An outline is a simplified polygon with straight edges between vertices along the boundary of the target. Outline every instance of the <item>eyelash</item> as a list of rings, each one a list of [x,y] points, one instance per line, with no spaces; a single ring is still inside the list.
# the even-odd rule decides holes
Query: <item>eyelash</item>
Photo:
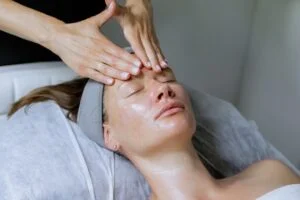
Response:
[[[135,94],[140,92],[140,91],[144,89],[142,88],[140,89],[139,89],[135,91],[128,95],[128,97],[129,97]],[[172,83],[177,81],[175,79],[171,79],[171,80],[164,81],[163,83]]]
[[[175,80],[173,79],[169,80],[164,82],[175,82]]]
[[[141,91],[142,89],[143,88],[139,89],[129,94],[127,97],[129,97]]]

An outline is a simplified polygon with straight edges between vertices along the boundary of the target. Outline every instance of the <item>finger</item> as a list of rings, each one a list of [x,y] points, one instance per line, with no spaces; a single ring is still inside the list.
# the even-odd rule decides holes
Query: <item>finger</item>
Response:
[[[165,69],[166,68],[168,68],[168,64],[166,60],[167,59],[164,59],[162,55],[159,53],[157,53],[158,62],[159,62],[161,67]]]
[[[110,7],[109,6],[112,4],[110,3],[115,3],[116,5],[116,9],[113,14],[113,15],[117,17],[123,14],[124,12],[124,11],[123,7],[118,4],[115,0],[105,0],[106,6]]]
[[[148,59],[146,52],[143,46],[141,41],[140,36],[138,36],[132,33],[133,34],[130,34],[126,33],[125,36],[130,44],[134,52],[137,56],[142,62],[145,67],[150,68],[151,68],[151,64],[149,60]]]
[[[137,67],[141,67],[141,62],[135,55],[131,54],[125,50],[119,47],[113,43],[111,41],[107,40],[108,45],[107,43],[108,48],[105,48],[105,51],[121,59],[125,60],[133,65],[135,65]]]
[[[115,1],[113,0],[105,0],[106,6],[109,6],[112,1]]]
[[[114,79],[111,78],[106,76],[99,72],[91,68],[90,68],[85,64],[84,66],[82,65],[78,67],[78,74],[79,74],[84,77],[87,77],[94,80],[98,82],[100,82],[104,84],[111,85],[114,83]]]
[[[154,71],[159,72],[161,71],[161,68],[159,64],[158,65],[158,60],[156,54],[156,52],[155,52],[149,37],[148,36],[143,38],[142,37],[142,42],[148,58],[150,60],[151,64],[152,67]]]
[[[101,26],[106,22],[115,14],[116,10],[117,7],[116,2],[112,1],[108,7],[108,8],[103,11],[97,15],[94,16],[87,19],[93,23],[98,24],[96,25]]]
[[[104,75],[109,77],[121,80],[126,80],[130,78],[130,74],[127,72],[123,72],[119,70],[113,68],[103,63],[96,63],[91,66],[91,67],[100,72]]]
[[[130,63],[113,55],[105,51],[103,51],[99,56],[102,62],[112,67],[120,70],[123,72],[127,72],[132,74],[133,75],[137,75],[139,74],[141,69],[140,68],[135,66]]]
[[[154,25],[152,24],[151,41],[154,48],[157,54],[157,57],[162,68],[166,68],[168,67],[168,63],[160,47],[160,45],[155,29]]]
[[[167,60],[165,58],[158,44],[157,44],[153,42],[152,43],[152,44],[156,52],[157,58],[158,58],[158,62],[159,62],[161,67],[163,68],[167,68],[168,66]]]

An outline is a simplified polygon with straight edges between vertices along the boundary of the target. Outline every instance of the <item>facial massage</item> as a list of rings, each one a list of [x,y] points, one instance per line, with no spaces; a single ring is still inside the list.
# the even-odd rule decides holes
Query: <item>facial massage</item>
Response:
[[[190,91],[177,81],[174,72],[168,67],[159,74],[144,67],[141,74],[126,81],[116,81],[114,85],[109,86],[85,78],[81,78],[55,85],[38,88],[16,102],[9,113],[11,117],[6,130],[1,135],[1,156],[2,161],[1,177],[10,174],[9,178],[2,179],[1,188],[17,184],[20,189],[16,193],[27,194],[28,199],[36,198],[50,189],[70,188],[71,194],[55,193],[48,197],[62,199],[72,196],[76,199],[216,199],[272,199],[273,195],[287,197],[299,188],[299,171],[278,151],[263,138],[233,107],[210,96]],[[215,120],[221,130],[213,130],[203,122]],[[35,191],[21,191],[27,189],[26,184],[35,185]],[[205,111],[209,106],[220,107],[219,110]],[[210,111],[220,119],[209,119]],[[15,153],[23,149],[24,154]],[[48,113],[44,117],[39,113]],[[227,126],[232,126],[230,131]]]
[[[1,102],[0,115],[4,110],[7,116],[0,125],[0,200],[149,200],[300,200],[300,170],[261,134],[255,122],[247,119],[231,103],[195,89],[178,80],[176,73],[163,54],[153,27],[151,2],[146,0],[128,0],[123,6],[112,0],[105,0],[107,8],[99,14],[82,21],[68,24],[13,1],[5,0],[0,3],[0,7],[7,15],[0,14],[0,29],[6,32],[38,44],[52,52],[40,52],[35,56],[40,57],[39,62],[28,67],[14,63],[8,59],[2,59],[4,67],[0,67]],[[95,28],[101,27],[109,18],[114,18],[121,26],[130,47],[121,48],[111,42]],[[32,29],[27,29],[22,21],[26,18],[32,20]],[[65,64],[58,62],[40,62],[53,60],[52,53],[57,55]],[[30,54],[21,58],[26,62],[37,61]],[[68,66],[76,73],[66,79]],[[24,17],[16,20],[15,12]],[[39,26],[47,21],[47,26]],[[50,81],[44,81],[47,75]],[[50,37],[47,32],[54,33]],[[36,86],[39,80],[42,84]]]

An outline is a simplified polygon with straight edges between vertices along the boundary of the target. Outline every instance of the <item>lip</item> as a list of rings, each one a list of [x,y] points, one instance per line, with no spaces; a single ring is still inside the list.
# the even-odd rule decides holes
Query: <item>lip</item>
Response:
[[[164,106],[163,107],[160,111],[156,114],[155,119],[156,120],[161,117],[166,116],[177,113],[178,112],[183,110],[184,109],[184,105],[182,103],[178,102],[172,102],[170,103],[169,103]]]

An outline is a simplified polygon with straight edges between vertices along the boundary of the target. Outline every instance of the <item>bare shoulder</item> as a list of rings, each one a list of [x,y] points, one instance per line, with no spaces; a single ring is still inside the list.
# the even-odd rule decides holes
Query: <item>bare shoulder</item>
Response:
[[[262,179],[268,179],[268,182],[272,182],[275,185],[281,185],[296,184],[300,183],[300,177],[295,173],[286,165],[280,161],[278,160],[264,160],[258,162],[249,168],[249,173],[254,173],[261,176]]]
[[[249,199],[254,199],[273,190],[281,187],[286,185],[295,184],[300,184],[300,177],[296,174],[287,166],[281,162],[277,160],[263,160],[253,164],[246,169],[242,172],[228,180],[227,184],[232,186],[230,192],[237,195],[236,191],[240,191],[240,197],[245,199],[245,197],[249,197]]]

